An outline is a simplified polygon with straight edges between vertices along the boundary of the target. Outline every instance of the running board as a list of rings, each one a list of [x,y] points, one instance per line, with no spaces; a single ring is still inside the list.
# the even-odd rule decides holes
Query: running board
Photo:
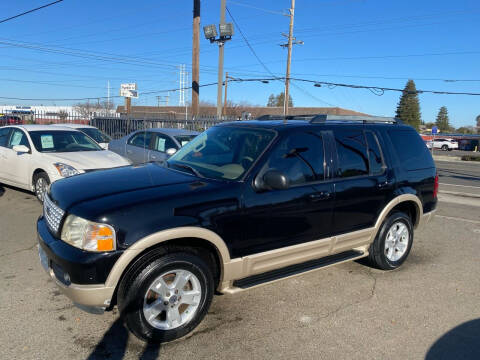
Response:
[[[233,287],[243,290],[285,278],[297,275],[346,261],[364,257],[364,252],[353,250],[348,251],[333,255],[328,256],[318,259],[307,261],[303,263],[292,265],[279,269],[274,270],[233,281]]]

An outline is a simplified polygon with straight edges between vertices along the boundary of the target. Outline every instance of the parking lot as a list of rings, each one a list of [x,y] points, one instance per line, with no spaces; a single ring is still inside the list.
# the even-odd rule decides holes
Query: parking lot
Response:
[[[3,359],[83,359],[87,358],[134,359],[175,358],[284,359],[421,359],[480,358],[480,282],[478,278],[480,271],[480,164],[449,161],[437,161],[440,178],[440,190],[437,216],[425,230],[416,234],[412,251],[405,265],[396,271],[384,272],[356,262],[347,263],[241,293],[235,296],[217,296],[205,320],[191,335],[172,343],[147,346],[128,333],[120,322],[116,311],[99,315],[87,314],[76,308],[56,288],[43,271],[38,261],[35,234],[35,222],[41,211],[41,205],[32,194],[0,185],[0,317],[3,321],[0,337]]]

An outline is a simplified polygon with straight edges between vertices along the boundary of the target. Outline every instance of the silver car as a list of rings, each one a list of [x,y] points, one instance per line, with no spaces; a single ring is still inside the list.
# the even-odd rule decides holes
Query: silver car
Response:
[[[139,130],[132,133],[117,140],[112,140],[109,144],[109,150],[127,158],[134,164],[139,164],[154,161],[162,163],[172,155],[180,148],[197,136],[200,132],[180,129],[158,128]]]

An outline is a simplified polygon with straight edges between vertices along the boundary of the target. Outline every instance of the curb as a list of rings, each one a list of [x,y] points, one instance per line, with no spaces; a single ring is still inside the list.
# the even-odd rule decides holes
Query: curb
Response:
[[[450,156],[434,155],[433,157],[434,161],[438,161],[455,162],[459,162],[464,164],[473,163],[480,164],[480,162],[478,161],[469,161],[461,160],[461,158],[456,156]]]

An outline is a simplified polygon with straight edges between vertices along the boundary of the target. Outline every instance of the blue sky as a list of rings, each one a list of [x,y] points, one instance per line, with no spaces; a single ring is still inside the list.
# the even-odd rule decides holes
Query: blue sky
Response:
[[[91,0],[66,0],[60,3],[0,25],[0,96],[23,98],[74,98],[107,96],[107,80],[113,95],[117,95],[120,82],[137,82],[141,93],[178,88],[178,64],[191,65],[191,34],[192,1],[139,0],[135,1]],[[478,25],[480,18],[480,3],[476,0],[416,0],[389,1],[381,0],[297,0],[294,31],[297,39],[305,41],[305,45],[293,47],[292,76],[321,81],[399,88],[403,88],[408,78],[415,79],[417,89],[480,92],[480,31]],[[259,57],[272,73],[282,76],[285,71],[286,51],[278,45],[285,41],[280,34],[288,32],[288,17],[281,15],[290,5],[290,0],[227,0],[227,6]],[[377,115],[393,116],[400,93],[387,92],[381,97],[363,89],[315,87],[307,83],[295,83],[291,91],[295,106],[338,106]],[[420,98],[423,121],[434,121],[440,106],[447,106],[453,126],[474,125],[474,118],[480,114],[480,97],[468,96],[421,94]],[[237,29],[233,39],[225,47],[225,68],[232,76],[246,78],[271,76],[256,60]],[[273,81],[268,84],[256,83],[232,83],[229,87],[229,98],[234,101],[265,105],[269,94],[283,92],[283,84]],[[202,33],[200,83],[215,82],[218,48],[204,39]],[[44,4],[51,0],[19,0],[0,2],[0,17],[4,18]],[[218,23],[220,0],[202,0],[201,24]],[[75,101],[19,101],[0,99],[0,104],[69,104]],[[201,100],[216,102],[216,86],[201,88]],[[133,104],[156,105],[156,96],[166,93],[143,94]],[[178,104],[178,94],[171,93],[170,104]]]

